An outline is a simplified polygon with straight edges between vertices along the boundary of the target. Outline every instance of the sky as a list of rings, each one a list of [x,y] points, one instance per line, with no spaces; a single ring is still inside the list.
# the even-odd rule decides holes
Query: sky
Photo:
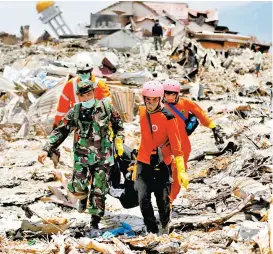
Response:
[[[48,25],[42,23],[36,10],[36,1],[0,1],[0,32],[7,32],[13,34],[19,35],[20,27],[22,25],[30,25],[30,31],[31,37],[37,38],[39,36],[46,30],[53,35],[55,35]],[[56,1],[56,5],[58,5],[63,14],[62,13],[64,19],[75,34],[80,34],[82,30],[78,24],[90,24],[90,13],[94,13],[112,4],[117,1]],[[212,9],[225,10],[236,7],[241,8],[252,1],[181,1],[188,3],[189,7],[193,9],[200,10]]]

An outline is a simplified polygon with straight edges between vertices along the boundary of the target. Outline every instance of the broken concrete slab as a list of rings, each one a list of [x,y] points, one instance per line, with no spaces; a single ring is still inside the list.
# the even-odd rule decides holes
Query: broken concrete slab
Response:
[[[127,50],[131,48],[136,46],[142,42],[142,40],[131,32],[127,30],[124,29],[107,36],[100,40],[100,44],[102,47],[113,48],[120,50]]]
[[[245,198],[251,194],[253,194],[255,200],[259,200],[261,199],[269,203],[270,202],[271,192],[269,186],[265,186],[260,183],[256,181],[251,178],[243,177],[237,179],[233,186],[233,192],[236,196],[241,198]]]

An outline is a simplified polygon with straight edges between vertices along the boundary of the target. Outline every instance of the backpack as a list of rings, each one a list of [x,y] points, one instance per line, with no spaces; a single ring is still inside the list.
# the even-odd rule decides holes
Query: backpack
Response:
[[[194,114],[190,112],[189,113],[188,120],[174,105],[170,104],[167,104],[171,107],[170,108],[174,110],[178,115],[185,123],[186,127],[186,131],[189,137],[192,134],[198,126],[199,124],[199,122]]]

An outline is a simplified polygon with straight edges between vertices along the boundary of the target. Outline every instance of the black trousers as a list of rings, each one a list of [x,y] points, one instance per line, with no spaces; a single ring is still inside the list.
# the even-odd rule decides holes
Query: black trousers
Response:
[[[141,211],[148,232],[157,233],[159,232],[151,201],[151,193],[154,192],[159,212],[160,221],[163,228],[166,226],[170,220],[170,201],[169,197],[171,184],[171,169],[170,165],[168,166],[164,163],[161,164],[158,170],[153,169],[150,165],[139,162],[137,164],[137,178],[135,182],[135,188],[138,192],[138,198]]]

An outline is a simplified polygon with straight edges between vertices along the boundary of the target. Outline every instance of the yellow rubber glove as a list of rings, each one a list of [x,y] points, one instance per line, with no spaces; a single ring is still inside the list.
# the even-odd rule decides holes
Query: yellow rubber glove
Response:
[[[184,188],[186,189],[188,188],[189,180],[188,175],[185,170],[184,161],[184,160],[183,156],[179,156],[175,157],[175,159],[177,171],[178,182],[181,186],[183,183]]]
[[[114,138],[114,134],[113,130],[111,126],[109,126],[108,129],[109,139],[112,141]]]
[[[115,145],[117,152],[118,156],[122,156],[124,152],[123,143],[123,141],[119,138],[115,138]]]
[[[208,124],[208,128],[212,129],[216,127],[216,125],[214,121],[211,121],[209,125]]]
[[[129,171],[133,171],[132,174],[132,181],[135,181],[137,176],[137,164],[134,164],[134,165],[128,168],[127,170]]]

